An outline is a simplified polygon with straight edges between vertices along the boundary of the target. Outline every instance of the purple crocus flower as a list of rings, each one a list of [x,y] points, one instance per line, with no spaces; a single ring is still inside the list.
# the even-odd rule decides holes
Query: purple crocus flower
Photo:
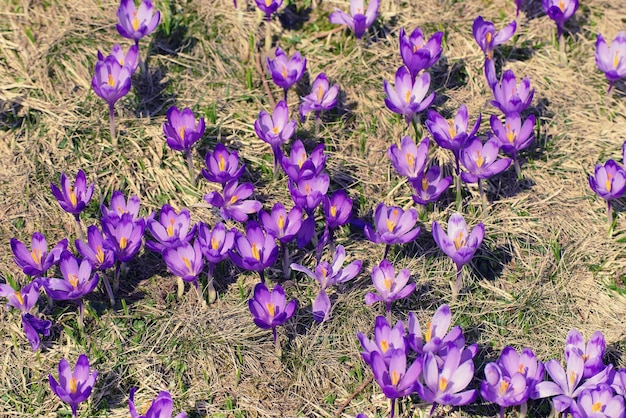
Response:
[[[223,195],[216,191],[212,191],[204,196],[204,200],[213,206],[220,209],[220,214],[224,220],[228,220],[233,219],[239,222],[247,222],[249,214],[257,213],[262,207],[262,203],[256,200],[246,199],[254,193],[254,185],[250,183],[239,184],[237,179],[228,181],[224,186]]]
[[[22,317],[22,325],[26,336],[30,344],[32,350],[35,351],[40,347],[40,339],[39,335],[48,336],[50,335],[50,331],[52,324],[52,322],[48,320],[44,320],[40,319],[29,313],[23,313],[21,319]]]
[[[399,36],[400,54],[405,65],[408,69],[414,81],[421,70],[429,68],[440,58],[442,51],[441,43],[442,45],[443,32],[437,32],[430,37],[426,43],[421,28],[414,29],[410,35],[406,34],[404,28],[400,28]]]
[[[266,20],[268,21],[271,19],[271,15],[276,12],[283,2],[283,0],[254,0],[257,6],[266,16]]]
[[[448,344],[449,342],[462,349],[465,345],[465,341],[461,327],[457,326],[450,328],[451,322],[451,313],[449,305],[441,305],[435,312],[431,320],[426,323],[426,328],[423,336],[419,322],[415,313],[410,311],[408,318],[407,334],[407,343],[410,348],[419,355],[427,353],[433,353],[443,364],[442,358],[446,356]],[[477,352],[477,346],[469,346],[472,353],[471,358]]]
[[[87,259],[80,261],[68,251],[64,251],[61,256],[60,265],[60,269],[64,279],[54,278],[48,278],[41,279],[39,280],[52,300],[77,300],[94,290],[98,283],[99,277],[97,273],[92,276],[92,265]]]
[[[90,373],[89,359],[86,354],[81,354],[78,359],[75,367],[73,371],[65,358],[61,359],[58,368],[59,382],[49,373],[49,382],[52,392],[56,394],[61,400],[69,404],[74,418],[77,418],[77,410],[80,403],[86,401],[89,397],[98,375],[97,369]]]
[[[407,368],[407,354],[405,350],[399,349],[390,349],[391,353],[386,362],[383,356],[377,350],[370,353],[370,365],[376,381],[381,388],[384,395],[392,401],[391,409],[393,410],[393,400],[410,395],[414,392],[417,386],[418,379],[422,370],[422,363],[420,358],[415,359],[411,365]]]
[[[126,262],[131,260],[140,249],[145,228],[145,222],[143,219],[133,220],[133,215],[129,213],[124,213],[119,221],[113,222],[108,218],[102,218],[102,226],[105,238],[104,247],[114,252],[116,259],[121,262]]]
[[[170,393],[166,391],[161,391],[151,403],[145,412],[141,415],[137,412],[134,401],[134,395],[137,389],[133,387],[130,391],[128,405],[131,418],[172,418],[173,403]],[[182,412],[173,417],[174,418],[186,418],[186,412]]]
[[[90,262],[94,269],[103,271],[113,266],[115,259],[114,253],[104,246],[104,238],[97,226],[93,225],[88,227],[87,232],[87,244],[78,238],[75,242],[75,246],[82,257]]]
[[[558,39],[561,36],[564,24],[575,13],[578,8],[579,4],[578,0],[542,0],[542,4],[545,12],[556,23],[558,32]]]
[[[273,82],[278,86],[284,89],[286,97],[287,90],[298,81],[300,80],[306,68],[306,59],[301,56],[300,52],[295,52],[291,58],[287,56],[285,52],[280,47],[276,47],[275,54],[275,59],[266,58],[266,62],[268,70],[271,75]]]
[[[386,92],[385,105],[393,112],[405,116],[407,124],[410,124],[415,114],[424,110],[432,103],[435,97],[435,92],[431,93],[428,97],[426,97],[430,84],[430,75],[426,72],[423,73],[413,81],[412,77],[406,67],[402,66],[397,71],[395,77],[395,87],[391,87],[386,80],[382,81]]]
[[[408,296],[415,290],[416,283],[408,283],[410,276],[410,269],[403,269],[396,275],[394,267],[388,260],[384,259],[376,266],[372,270],[372,281],[377,293],[368,292],[365,297],[365,301],[367,305],[371,305],[376,302],[381,301],[385,303],[386,311],[390,313],[391,307],[391,303],[396,300],[402,299]]]
[[[310,112],[316,112],[316,115],[319,119],[319,114],[323,111],[327,111],[333,109],[337,103],[337,97],[339,88],[337,84],[330,86],[328,79],[325,73],[319,73],[313,82],[311,88],[311,93],[306,96],[302,97],[303,102],[300,106],[299,112],[302,122]]]
[[[370,340],[362,333],[358,331],[357,336],[361,344],[362,350],[361,355],[366,363],[371,364],[371,354],[376,351],[382,356],[385,363],[389,364],[393,350],[401,350],[406,352],[406,341],[405,343],[406,331],[402,321],[398,321],[392,329],[385,316],[378,316],[375,321],[374,334],[374,339]]]
[[[494,95],[494,99],[491,104],[502,111],[506,115],[513,112],[520,113],[524,111],[531,103],[535,90],[530,88],[530,81],[529,77],[525,77],[518,86],[514,72],[510,70],[505,71],[499,84],[495,76],[491,72],[492,66],[486,64],[485,67],[487,69],[487,78]]]
[[[612,371],[610,377],[609,382],[615,393],[622,396],[626,396],[626,367],[621,369]]]
[[[399,207],[390,206],[380,203],[377,207],[374,214],[374,222],[375,230],[367,224],[364,228],[365,236],[371,241],[377,244],[384,243],[388,246],[394,244],[404,244],[414,240],[420,232],[420,227],[414,228],[418,218],[417,210],[413,208],[405,211]]]
[[[181,111],[175,106],[171,106],[167,112],[167,120],[163,125],[163,131],[166,138],[167,144],[172,150],[179,151],[190,152],[193,145],[203,136],[205,129],[205,122],[203,118],[199,118],[197,122],[194,114],[191,109],[186,108]]]
[[[502,172],[508,168],[512,161],[510,158],[502,158],[498,159],[499,147],[499,143],[496,138],[492,138],[483,145],[480,138],[475,137],[465,148],[461,150],[460,157],[461,162],[468,172],[461,172],[461,178],[467,183],[475,183],[480,181],[480,179],[487,179]]]
[[[266,268],[274,264],[278,256],[278,248],[276,245],[275,238],[271,233],[267,233],[254,221],[249,221],[246,225],[246,234],[244,235],[240,232],[235,232],[234,246],[230,253],[230,257],[234,264],[241,268],[246,270],[259,271],[262,276],[262,271]]]
[[[432,227],[433,233],[433,237],[439,248],[451,258],[455,264],[457,269],[456,280],[454,289],[457,293],[460,290],[462,283],[461,275],[462,267],[470,261],[484,238],[484,225],[480,222],[471,232],[468,232],[467,225],[462,215],[457,212],[450,217],[448,224],[448,232],[446,234],[441,226],[435,220]]]
[[[606,385],[600,385],[596,388],[583,391],[578,398],[577,402],[573,402],[571,406],[572,418],[600,418],[625,417],[624,400],[622,396],[614,394],[610,387]]]
[[[17,266],[28,276],[41,276],[51,267],[59,261],[61,253],[67,248],[68,242],[67,238],[62,240],[49,252],[46,239],[43,234],[39,232],[35,232],[32,236],[31,241],[31,251],[28,250],[25,244],[15,238],[10,239],[10,245],[14,256],[14,260]]]
[[[411,179],[418,177],[424,170],[428,157],[429,143],[429,138],[425,137],[418,146],[412,138],[407,135],[402,138],[400,146],[393,144],[387,149],[387,154],[390,159],[393,166],[401,176],[405,176]]]
[[[298,207],[293,207],[288,213],[283,204],[277,202],[272,208],[270,213],[263,211],[258,214],[262,225],[265,230],[273,234],[282,244],[286,244],[291,241],[299,231],[302,224],[302,210]]]
[[[39,281],[33,281],[17,291],[8,284],[0,284],[0,297],[5,297],[8,301],[7,308],[11,306],[20,310],[22,314],[21,316],[23,329],[33,351],[36,351],[40,345],[40,334],[46,336],[50,335],[51,321],[41,320],[28,312],[36,305],[38,300],[40,283]]]
[[[365,9],[363,0],[350,0],[350,15],[337,8],[329,16],[330,23],[347,25],[354,33],[358,40],[361,38],[365,32],[372,24],[377,17],[380,0],[370,0],[367,9]]]
[[[606,77],[609,82],[609,93],[612,88],[614,83],[621,78],[626,77],[626,32],[622,31],[617,34],[610,47],[609,47],[601,34],[597,34],[595,57],[596,63],[599,69],[604,72]]]
[[[512,157],[518,177],[521,177],[521,171],[517,157],[518,152],[526,148],[531,144],[534,137],[535,115],[530,115],[523,123],[518,112],[511,112],[506,115],[504,125],[497,116],[492,115],[490,119],[490,123],[493,134],[489,134],[490,139],[494,137],[498,139],[501,149]]]
[[[219,183],[223,185],[229,181],[236,180],[242,175],[245,169],[245,165],[243,164],[239,167],[239,160],[237,151],[230,152],[222,143],[217,143],[213,152],[207,152],[205,159],[207,169],[202,169],[203,176],[209,181]]]
[[[332,230],[344,225],[348,223],[352,215],[353,201],[352,199],[348,197],[344,190],[339,190],[330,197],[324,196],[322,203],[324,211],[327,227]]]
[[[626,189],[626,173],[622,167],[618,165],[613,159],[607,161],[604,165],[598,163],[595,167],[595,175],[590,175],[588,179],[591,188],[594,192],[607,201],[620,198]]]
[[[74,215],[77,220],[79,215],[86,207],[93,195],[94,187],[94,182],[87,186],[85,173],[83,170],[79,170],[77,174],[75,182],[73,187],[65,173],[61,173],[60,188],[53,184],[50,185],[52,193],[59,203],[63,210]]]
[[[570,348],[570,346],[566,346],[566,369],[564,370],[562,366],[557,360],[553,359],[545,363],[545,368],[553,381],[544,381],[537,384],[535,390],[531,396],[534,399],[551,397],[555,408],[559,413],[568,410],[583,391],[597,387],[600,384],[607,383],[612,366],[610,365],[592,377],[583,382],[584,366],[584,360],[577,350]]]
[[[204,260],[202,254],[200,242],[196,240],[192,246],[190,243],[182,243],[175,248],[165,248],[162,254],[165,262],[170,272],[175,275],[181,277],[183,281],[195,282],[198,276],[202,271],[204,267]]]
[[[326,194],[330,183],[330,179],[328,175],[323,173],[313,177],[301,178],[296,181],[289,181],[289,188],[292,199],[296,205],[302,208],[310,215],[320,203]]]
[[[297,302],[295,299],[287,303],[284,290],[280,285],[276,285],[272,291],[270,292],[264,283],[259,283],[255,286],[253,298],[249,299],[248,304],[251,313],[255,324],[262,329],[274,329],[288,321],[294,314],[297,307]]]
[[[123,193],[117,190],[113,192],[108,208],[106,205],[101,205],[102,221],[103,223],[105,221],[110,224],[117,225],[125,214],[129,214],[134,222],[139,219],[140,200],[136,195],[130,196],[127,201]]]
[[[509,40],[514,34],[516,30],[516,20],[513,21],[499,31],[496,31],[495,26],[492,22],[484,20],[482,16],[479,16],[474,20],[472,29],[474,38],[488,59],[493,59],[493,51],[495,47]]]
[[[414,193],[412,197],[415,202],[422,205],[427,205],[428,203],[437,201],[443,192],[447,190],[452,182],[452,176],[442,177],[442,169],[438,166],[432,166],[424,173],[419,174],[415,179],[410,179],[409,182],[413,188]]]
[[[159,220],[151,219],[147,221],[147,228],[150,233],[157,241],[146,241],[146,247],[155,252],[161,253],[166,248],[174,248],[183,243],[189,242],[194,236],[196,229],[196,225],[190,226],[190,215],[188,210],[184,207],[178,214],[169,204],[164,204],[161,209],[159,216]]]
[[[198,228],[198,241],[200,244],[203,254],[209,263],[209,265],[218,263],[229,257],[228,256],[228,252],[232,247],[234,243],[235,234],[234,230],[228,230],[227,232],[225,226],[221,221],[214,226],[212,230],[204,223],[199,223]]]
[[[466,105],[462,104],[459,108],[453,120],[449,122],[435,111],[431,109],[428,113],[428,118],[425,123],[427,128],[433,137],[436,143],[441,147],[452,151],[456,159],[459,158],[461,149],[465,148],[470,139],[474,136],[480,126],[482,118],[480,113],[471,131],[468,131],[468,111]],[[458,167],[458,160],[457,161],[457,169]]]
[[[462,349],[451,343],[447,343],[447,355],[444,360],[443,365],[439,366],[437,357],[431,352],[425,352],[423,359],[422,382],[418,381],[416,388],[418,395],[425,401],[433,404],[433,410],[437,404],[460,406],[465,405],[474,401],[477,395],[478,391],[474,389],[464,391],[474,376],[474,366],[472,358],[464,360],[462,354]]]
[[[295,132],[296,124],[296,120],[289,120],[289,110],[286,101],[282,100],[275,105],[273,116],[263,110],[259,113],[259,117],[254,123],[255,132],[259,138],[270,145],[275,152],[280,149],[280,146],[288,142]]]
[[[115,56],[110,55],[96,62],[94,75],[92,79],[92,86],[96,94],[107,102],[112,110],[114,105],[120,98],[125,96],[129,92],[131,85],[131,79],[132,71],[130,67],[125,65],[121,65]]]
[[[291,148],[289,156],[283,156],[280,161],[283,169],[291,181],[297,182],[299,179],[308,178],[320,175],[325,167],[326,156],[324,153],[324,144],[317,145],[309,157],[301,140],[296,140]]]
[[[122,48],[119,44],[114,44],[111,51],[110,55],[114,56],[121,66],[127,66],[131,71],[131,75],[136,71],[138,64],[138,49],[137,45],[131,46],[125,54]],[[104,61],[105,57],[99,50],[98,53],[98,60]]]
[[[605,366],[602,360],[606,349],[606,343],[603,335],[600,331],[596,331],[592,336],[585,347],[585,341],[581,333],[575,329],[571,329],[568,334],[565,342],[566,346],[570,346],[570,350],[566,352],[566,357],[571,351],[575,351],[582,357],[584,364],[584,369],[583,378],[588,378],[593,376],[603,370]]]
[[[118,22],[117,27],[119,34],[123,37],[135,40],[136,45],[139,40],[153,32],[158,24],[160,19],[160,10],[155,13],[152,3],[148,0],[143,0],[138,9],[134,0],[121,0],[120,5],[117,11]]]

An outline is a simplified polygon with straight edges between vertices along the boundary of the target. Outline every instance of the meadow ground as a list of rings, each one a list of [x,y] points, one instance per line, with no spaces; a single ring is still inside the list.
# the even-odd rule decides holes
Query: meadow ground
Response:
[[[114,43],[131,44],[115,31],[117,1],[0,0],[0,273],[24,283],[25,278],[14,262],[8,241],[13,237],[29,242],[33,232],[42,231],[50,242],[76,238],[72,216],[64,213],[50,192],[50,182],[58,183],[61,171],[73,176],[81,168],[96,185],[95,196],[84,217],[86,225],[98,223],[99,207],[117,189],[140,196],[144,216],[165,204],[190,208],[192,221],[217,222],[217,215],[203,204],[202,196],[215,188],[202,178],[194,188],[188,179],[184,158],[166,147],[161,128],[168,106],[190,107],[206,119],[207,131],[194,156],[196,167],[202,167],[204,154],[219,141],[240,152],[247,166],[246,178],[254,183],[267,210],[277,201],[290,202],[283,176],[273,180],[271,149],[254,135],[253,123],[261,109],[272,110],[264,82],[276,98],[282,94],[262,71],[265,29],[252,3],[239,0],[239,13],[230,1],[155,1],[164,16],[156,33],[140,43],[141,56],[147,57],[148,74],[135,74],[130,95],[118,102],[119,150],[110,145],[106,105],[90,88],[97,49],[106,53]],[[431,221],[445,223],[456,208],[451,191],[421,218],[422,232],[413,244],[391,250],[393,265],[410,269],[418,288],[410,298],[394,306],[393,317],[404,320],[411,309],[425,322],[442,303],[450,303],[454,323],[463,326],[469,343],[479,343],[476,386],[485,363],[494,360],[504,346],[531,347],[541,360],[562,359],[566,332],[576,327],[588,338],[596,329],[603,332],[608,343],[606,361],[626,367],[626,277],[624,204],[619,201],[613,237],[607,237],[605,205],[590,189],[586,178],[597,162],[621,158],[621,147],[626,137],[626,87],[622,82],[607,96],[607,82],[593,60],[597,32],[612,40],[626,25],[623,2],[584,0],[559,45],[554,24],[542,11],[540,0],[525,1],[515,37],[497,50],[496,59],[503,69],[513,69],[518,77],[530,77],[535,95],[530,112],[537,116],[536,140],[522,159],[523,180],[517,181],[512,168],[488,184],[489,210],[483,212],[476,188],[465,189],[462,211],[471,226],[483,221],[487,236],[465,276],[465,289],[456,301],[450,297],[454,266],[432,241]],[[88,353],[99,375],[91,400],[80,408],[83,417],[126,417],[129,388],[136,387],[140,406],[164,389],[172,392],[176,411],[186,410],[189,417],[330,417],[371,374],[361,357],[356,331],[371,334],[375,317],[383,312],[383,306],[366,307],[363,295],[372,289],[369,271],[383,256],[383,247],[369,243],[358,230],[345,227],[336,240],[346,247],[347,260],[364,259],[363,272],[331,294],[334,306],[329,322],[314,323],[310,307],[318,285],[299,273],[286,289],[302,306],[292,321],[279,330],[283,357],[275,357],[271,334],[254,326],[246,302],[258,277],[227,265],[219,270],[218,302],[203,310],[192,290],[177,300],[174,280],[159,257],[143,249],[121,286],[118,305],[111,309],[102,290],[89,296],[84,332],[78,330],[75,304],[57,303],[52,311],[40,302],[40,311],[55,325],[38,353],[30,350],[16,312],[0,309],[0,417],[68,417],[69,409],[50,391],[47,376],[64,356],[73,362],[80,353]],[[384,106],[383,79],[391,81],[400,62],[397,39],[400,28],[421,27],[428,36],[439,29],[445,32],[443,56],[431,71],[438,110],[450,114],[465,102],[472,122],[482,112],[481,135],[488,131],[488,116],[496,113],[483,74],[483,56],[471,33],[472,20],[479,14],[501,27],[516,17],[513,1],[383,0],[377,22],[361,42],[327,22],[333,7],[348,8],[346,1],[296,2],[283,9],[271,23],[274,44],[307,57],[308,81],[323,70],[340,88],[339,108],[327,115],[316,138],[312,119],[298,126],[297,134],[309,147],[324,141],[332,190],[345,188],[355,202],[355,214],[369,221],[378,202],[413,207],[409,186],[396,175],[384,151],[411,130]],[[389,405],[376,384],[368,384],[348,405],[344,415],[384,416]],[[436,410],[440,416],[495,416],[496,408],[478,403],[468,408]],[[401,416],[420,415],[429,409],[416,398],[401,401]],[[305,83],[287,98],[292,111],[307,92]],[[432,146],[435,159],[451,168],[451,155]],[[550,407],[544,402],[531,405],[530,415],[546,416]],[[315,256],[299,251],[297,261],[310,267]]]

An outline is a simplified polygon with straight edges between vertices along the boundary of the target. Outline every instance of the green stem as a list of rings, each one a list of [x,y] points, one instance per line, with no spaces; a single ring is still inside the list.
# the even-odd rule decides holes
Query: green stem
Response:
[[[608,237],[611,238],[612,234],[612,230],[613,218],[611,201],[607,199],[607,215],[608,233]]]
[[[478,184],[479,192],[481,197],[482,205],[483,212],[487,212],[488,208],[488,204],[486,195],[482,184],[481,179],[478,179]]]
[[[524,180],[523,179],[523,178],[520,165],[518,159],[516,158],[518,157],[514,158],[514,166],[516,173],[518,181]]]
[[[194,170],[193,161],[193,157],[190,149],[185,152],[186,156],[187,164],[188,168],[190,181],[193,187],[197,186],[196,185],[196,178]]]
[[[112,146],[117,149],[117,143],[116,130],[115,121],[114,104],[110,102],[109,106],[110,126],[110,133]]]

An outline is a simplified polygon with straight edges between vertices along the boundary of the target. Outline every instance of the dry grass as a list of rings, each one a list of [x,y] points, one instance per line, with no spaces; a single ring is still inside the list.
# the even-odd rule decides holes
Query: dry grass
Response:
[[[261,109],[271,110],[250,45],[263,40],[264,30],[250,2],[241,14],[233,10],[231,1],[190,0],[167,7],[157,0],[171,29],[140,42],[142,57],[149,53],[150,78],[136,77],[131,93],[116,106],[120,130],[120,152],[109,145],[105,105],[89,88],[97,49],[106,51],[120,39],[114,27],[117,2],[0,0],[0,243],[0,273],[25,281],[12,260],[9,239],[29,240],[33,231],[42,231],[50,242],[75,235],[72,217],[62,212],[49,190],[62,171],[74,174],[81,167],[96,184],[96,197],[85,218],[88,225],[97,221],[98,207],[116,188],[140,196],[144,214],[158,209],[164,203],[191,208],[193,221],[215,222],[215,214],[202,206],[202,196],[214,187],[201,179],[196,189],[189,183],[184,159],[166,148],[160,128],[169,105],[189,106],[207,118],[207,133],[194,160],[200,168],[204,154],[217,140],[237,149],[248,165],[248,178],[256,183],[266,207],[290,200],[282,179],[272,180],[270,149],[255,137],[252,124]],[[540,133],[523,166],[525,180],[518,184],[511,173],[490,182],[491,211],[482,213],[477,191],[471,187],[463,206],[469,224],[484,223],[488,234],[474,263],[466,272],[466,290],[459,300],[451,301],[452,264],[435,246],[430,233],[431,221],[446,222],[455,207],[450,197],[428,214],[417,243],[391,253],[395,266],[410,268],[419,290],[393,310],[399,320],[413,309],[424,322],[441,303],[450,303],[455,320],[481,348],[477,369],[507,345],[532,347],[542,360],[562,356],[562,344],[569,329],[578,328],[588,338],[595,329],[604,332],[609,346],[608,360],[625,367],[626,336],[623,325],[626,308],[623,214],[619,212],[614,238],[607,238],[604,204],[590,192],[586,178],[596,162],[620,158],[621,145],[626,138],[626,94],[623,85],[607,97],[607,84],[594,62],[595,32],[611,40],[624,26],[624,10],[601,0],[585,1],[561,46],[554,44],[554,24],[540,12],[540,1],[532,0],[518,20],[517,40],[508,44],[496,58],[520,77],[528,75],[535,90],[534,111],[541,122]],[[301,276],[287,292],[300,300],[301,311],[279,333],[283,350],[282,360],[275,357],[270,333],[254,327],[245,303],[257,278],[229,267],[223,268],[218,303],[203,311],[191,291],[180,302],[173,297],[175,283],[157,257],[146,253],[131,268],[130,280],[121,287],[127,305],[109,309],[102,294],[92,296],[85,332],[77,331],[74,305],[61,305],[45,316],[54,320],[53,334],[35,354],[22,336],[18,314],[1,309],[0,336],[4,342],[0,372],[0,417],[56,416],[66,408],[47,388],[47,376],[63,356],[74,362],[79,353],[88,352],[100,374],[89,406],[82,406],[83,416],[126,417],[128,389],[136,387],[140,406],[162,390],[171,391],[178,410],[187,410],[188,416],[329,417],[370,374],[359,355],[356,331],[370,332],[376,315],[382,313],[382,307],[367,308],[362,301],[370,286],[369,269],[382,258],[383,250],[345,228],[337,240],[347,247],[348,259],[364,259],[364,272],[331,296],[335,303],[331,321],[319,325],[312,320],[310,305],[317,286]],[[478,13],[502,26],[515,15],[512,2],[432,0],[406,3],[383,3],[377,29],[361,43],[343,32],[313,37],[332,28],[326,17],[333,7],[347,8],[347,2],[328,2],[310,12],[301,29],[291,31],[272,21],[273,40],[292,53],[298,49],[307,59],[310,80],[323,70],[341,89],[340,109],[321,127],[334,189],[345,187],[358,204],[357,215],[367,217],[379,201],[411,207],[409,187],[399,181],[385,155],[387,147],[411,131],[383,105],[382,79],[392,80],[401,61],[396,47],[399,28],[422,27],[428,35],[441,28],[447,32],[444,56],[433,72],[438,108],[450,112],[466,102],[472,120],[482,111],[484,133],[492,112],[479,49],[471,36],[471,23]],[[388,406],[377,385],[370,385],[346,408],[346,416],[383,414]],[[298,129],[308,146],[316,143],[312,119]],[[444,412],[460,416],[489,415],[492,409]],[[289,108],[297,108],[298,95],[290,91]],[[434,150],[436,159],[450,163],[448,154]],[[413,408],[407,400],[402,406],[407,417]]]

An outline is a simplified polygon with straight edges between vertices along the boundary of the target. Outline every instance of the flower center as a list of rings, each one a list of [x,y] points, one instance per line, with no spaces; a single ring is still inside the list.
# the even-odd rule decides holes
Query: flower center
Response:
[[[132,26],[133,26],[134,31],[137,31],[139,27],[139,22],[137,17],[137,13],[136,10],[133,14]]]
[[[283,64],[282,68],[282,72],[281,73],[284,79],[285,78],[286,80],[287,76],[287,70],[285,66]]]
[[[448,132],[450,136],[451,139],[455,138],[457,134],[456,125],[455,127],[454,120],[451,120],[449,123],[449,127]]]
[[[74,274],[70,274],[68,280],[73,287],[76,288],[78,284],[78,276]]]
[[[172,237],[174,234],[174,220],[173,218],[169,220],[169,224],[166,229],[166,230],[168,237]]]
[[[605,187],[607,191],[607,192],[611,192],[612,186],[612,174],[608,173],[610,174],[607,174],[607,179],[605,182]]]
[[[274,134],[278,135],[279,133],[279,128],[276,126],[275,126],[271,129]]]
[[[507,124],[506,129],[507,127],[506,137],[509,142],[510,143],[512,144],[515,140],[516,139],[516,135],[514,131],[511,130],[511,128],[510,124]]]
[[[412,102],[411,101],[411,95],[412,91],[411,90],[407,90],[405,96],[405,101],[408,103]]]
[[[389,232],[391,233],[395,227],[397,223],[396,218],[397,220],[398,211],[399,210],[395,209],[393,211],[393,220],[389,219],[386,220],[386,225]]]
[[[318,86],[317,89],[317,100],[321,102],[324,92],[322,86]]]
[[[423,191],[427,191],[428,187],[429,187],[429,183],[425,176],[423,177],[421,181],[421,184]]]
[[[265,4],[267,8],[268,6],[268,9],[271,5],[273,0],[265,0]]]
[[[573,387],[575,383],[576,379],[577,376],[575,372],[571,371],[569,373],[569,379],[570,387],[574,388]]]
[[[109,74],[108,77],[108,85],[111,87],[115,87],[115,81],[112,74]]]
[[[330,209],[330,213],[332,217],[336,217],[337,215],[337,209],[336,205],[331,205]]]
[[[33,260],[36,264],[40,264],[42,256],[42,254],[41,250],[37,249],[33,249],[32,253],[31,251],[31,256]]]
[[[482,167],[484,163],[484,159],[480,151],[476,151],[476,164],[478,168]]]
[[[254,258],[258,261],[260,261],[260,253],[257,247],[257,243],[253,243],[251,249],[252,254]]]
[[[427,343],[431,340],[432,336],[432,322],[430,321],[428,321],[426,325],[427,327],[427,329],[425,335],[425,340]]]
[[[234,204],[238,199],[238,196],[237,195],[233,195],[229,201],[230,204]]]
[[[77,206],[77,197],[72,187],[70,187],[70,200],[73,206]]]
[[[181,257],[182,261],[183,261],[187,268],[190,273],[193,273],[192,266],[190,260],[186,257],[182,256],[184,257]]]
[[[119,60],[120,65],[123,66],[124,64],[124,60],[125,59],[121,58]]]
[[[439,382],[439,388],[440,392],[441,392],[445,391],[448,385],[448,380],[444,377],[440,377]]]
[[[399,381],[401,376],[400,373],[395,370],[394,369],[391,373],[391,377],[392,385],[396,386],[397,385]]]
[[[302,166],[306,159],[306,155],[307,154],[303,153],[298,160],[299,169],[300,168],[302,168]]]
[[[492,34],[491,32],[487,32],[486,36],[485,34],[485,39],[487,44],[491,43],[492,39]]]
[[[273,318],[275,314],[275,308],[276,308],[275,304],[271,303],[272,302],[267,302],[266,305],[267,310],[270,317]]]
[[[563,12],[565,11],[565,5],[563,1],[564,0],[559,0],[558,6],[562,13]]]
[[[455,249],[458,251],[461,247],[465,246],[465,242],[464,233],[463,231],[460,231],[454,240]]]
[[[102,248],[99,244],[96,248],[96,258],[98,262],[98,263],[102,264],[104,261],[105,256],[104,255]]]
[[[218,250],[220,242],[215,238],[211,238],[211,248],[214,250]]]
[[[380,343],[380,347],[383,353],[386,353],[389,348],[389,342],[387,340],[383,339]]]
[[[413,43],[412,49],[413,53],[415,53],[420,49],[422,48],[423,44],[424,43],[418,42],[414,44]]]
[[[24,305],[24,301],[20,291],[15,291],[14,294],[18,301],[20,305]]]
[[[500,384],[499,391],[499,393],[502,397],[502,395],[506,394],[507,391],[510,385],[511,384],[507,381],[502,381]]]
[[[618,49],[615,53],[613,61],[613,67],[616,68],[617,68],[620,62],[620,52]]]
[[[592,403],[591,412],[600,412],[602,411],[604,406],[602,403],[603,402],[597,402],[593,404]]]
[[[523,375],[526,376],[527,371],[526,367],[522,364],[519,364],[518,368],[518,372]]]
[[[225,169],[225,161],[224,157],[220,154],[218,158],[218,167],[220,171],[224,171]]]
[[[308,195],[310,194],[311,190],[311,189],[310,185],[306,184],[305,187],[305,194]]]
[[[77,379],[76,377],[72,377],[69,382],[69,389],[71,394],[76,394],[77,390]]]
[[[406,153],[405,156],[406,161],[410,168],[413,168],[415,163],[415,157],[414,155],[410,153]]]
[[[186,127],[184,126],[182,126],[179,131],[179,135],[182,142],[183,141],[185,140],[185,133]]]
[[[126,248],[128,244],[128,239],[126,237],[122,237],[120,240],[119,245],[122,250]]]
[[[385,287],[388,290],[386,291],[391,291],[391,290],[393,283],[393,279],[389,277],[385,277],[383,282]]]
[[[281,214],[278,219],[277,224],[279,228],[279,229],[283,230],[285,225],[285,219],[283,215]]]

